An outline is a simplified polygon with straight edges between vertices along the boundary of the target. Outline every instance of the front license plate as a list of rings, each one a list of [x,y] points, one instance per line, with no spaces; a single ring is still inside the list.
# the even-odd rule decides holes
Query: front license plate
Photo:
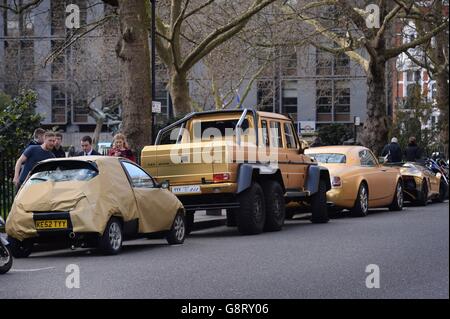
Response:
[[[201,193],[200,185],[191,185],[187,186],[173,186],[171,189],[173,193]]]
[[[36,230],[55,229],[67,229],[67,220],[39,220],[35,221]]]

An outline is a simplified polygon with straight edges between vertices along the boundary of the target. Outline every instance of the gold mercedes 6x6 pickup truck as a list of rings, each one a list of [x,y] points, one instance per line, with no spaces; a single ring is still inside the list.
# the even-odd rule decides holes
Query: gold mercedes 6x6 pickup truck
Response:
[[[291,204],[311,210],[313,223],[325,223],[329,220],[325,193],[331,188],[328,168],[319,166],[317,162],[304,154],[292,120],[284,115],[247,109],[190,113],[180,120],[164,128],[159,132],[154,146],[145,146],[141,154],[141,166],[160,182],[168,182],[171,190],[182,202],[187,212],[187,226],[192,226],[195,211],[206,210],[227,209],[227,226],[237,226],[240,234],[256,234],[266,231],[276,231],[282,229],[286,215],[286,206]]]

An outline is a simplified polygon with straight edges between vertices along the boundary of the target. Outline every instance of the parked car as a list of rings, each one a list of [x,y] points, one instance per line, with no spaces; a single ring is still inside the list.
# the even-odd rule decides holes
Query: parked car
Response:
[[[434,172],[429,168],[423,164],[410,162],[405,163],[400,165],[400,170],[404,184],[404,189],[405,199],[419,205],[423,206],[427,205],[430,200],[439,202],[443,202],[445,200],[448,188],[447,182],[444,176],[439,172]]]
[[[141,156],[142,166],[159,181],[169,181],[172,191],[181,200],[187,211],[188,225],[192,225],[195,210],[204,210],[227,209],[227,226],[237,226],[240,233],[245,235],[258,234],[264,231],[277,231],[282,229],[285,218],[285,203],[297,202],[307,207],[312,214],[311,222],[316,223],[325,223],[329,220],[325,193],[331,188],[328,170],[304,154],[292,120],[284,115],[247,109],[192,113],[177,122],[162,129],[158,134],[155,145],[144,147]]]
[[[389,207],[390,210],[402,210],[403,206],[403,181],[399,169],[394,167],[389,167],[381,165],[370,150],[361,146],[326,146],[306,150],[305,153],[312,157],[322,165],[328,168],[330,172],[332,189],[327,192],[327,200],[333,203],[337,211],[344,209],[350,209],[352,216],[367,216],[369,208],[384,207]]]
[[[0,232],[0,275],[3,274],[7,273],[11,268],[13,263],[13,257],[12,257],[8,247],[9,245],[8,240],[7,242],[6,235],[2,232]],[[5,224],[3,219],[0,215],[0,229],[4,230],[3,229]]]
[[[182,244],[185,237],[185,213],[182,203],[163,185],[159,184],[139,166],[123,158],[100,156],[88,156],[63,159],[50,159],[39,163],[34,167],[26,181],[17,194],[6,222],[6,229],[11,251],[14,257],[27,257],[32,251],[34,245],[42,243],[61,244],[68,247],[96,247],[106,254],[116,254],[120,252],[124,239],[149,236],[156,233],[167,240],[169,244]]]

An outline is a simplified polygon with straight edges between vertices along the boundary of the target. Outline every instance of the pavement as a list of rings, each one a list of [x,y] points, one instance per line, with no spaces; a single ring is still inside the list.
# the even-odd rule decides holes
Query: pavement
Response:
[[[282,231],[250,236],[240,236],[236,229],[224,226],[224,216],[210,216],[200,213],[196,218],[196,222],[218,222],[215,227],[201,228],[191,233],[183,245],[170,246],[163,240],[138,240],[126,242],[119,256],[103,256],[94,251],[84,249],[33,253],[28,259],[15,259],[13,268],[8,274],[0,276],[0,299],[21,298],[116,298],[120,299],[137,298],[165,299],[228,298],[234,299],[249,298],[265,299],[342,298],[425,298],[449,299],[449,203],[445,202],[424,207],[408,207],[400,212],[391,212],[385,209],[371,210],[369,216],[362,218],[351,218],[346,213],[325,224],[311,224],[303,215],[287,222]],[[70,285],[74,269],[79,269],[79,288]],[[379,281],[379,288],[367,288],[371,286]]]

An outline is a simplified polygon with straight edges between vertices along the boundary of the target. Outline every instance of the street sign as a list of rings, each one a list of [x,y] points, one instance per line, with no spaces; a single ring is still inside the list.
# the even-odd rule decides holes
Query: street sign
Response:
[[[299,124],[300,133],[303,134],[307,134],[314,133],[316,130],[316,122],[314,121],[300,121]]]
[[[161,102],[157,101],[152,101],[152,112],[155,113],[161,113]]]
[[[355,116],[354,119],[354,124],[355,126],[359,126],[361,123],[360,117]]]

